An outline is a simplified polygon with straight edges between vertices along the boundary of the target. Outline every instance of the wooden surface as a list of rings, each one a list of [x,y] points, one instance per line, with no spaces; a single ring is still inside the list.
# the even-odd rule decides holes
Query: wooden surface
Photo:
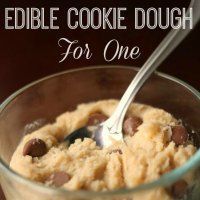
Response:
[[[128,7],[126,24],[128,28],[127,30],[90,30],[68,30],[65,25],[65,8],[73,6],[78,7],[105,7],[113,7],[113,1],[108,1],[95,3],[90,1],[86,2],[76,1],[67,1],[67,7],[65,1],[60,1],[60,3],[44,3],[35,5],[25,1],[18,2],[6,1],[1,1],[0,14],[0,19],[3,19],[3,8],[10,6],[21,6],[25,7],[29,6],[44,7],[47,9],[54,6],[60,7],[60,13],[59,18],[62,19],[60,23],[60,30],[20,30],[12,31],[0,29],[0,103],[16,90],[30,82],[47,75],[64,70],[85,66],[105,64],[117,64],[136,66],[140,67],[164,37],[167,31],[157,29],[151,30],[146,29],[138,31],[133,30],[132,26],[133,20],[133,15],[132,8],[137,7],[173,7],[177,6],[180,7],[188,5],[188,1],[181,2],[177,0],[166,2],[151,1],[151,3],[137,0],[133,3],[130,1],[116,1],[114,6]],[[200,84],[200,26],[199,24],[196,28],[172,54],[167,59],[160,67],[159,70],[177,77],[187,82],[199,90]],[[103,59],[103,48],[108,41],[113,38],[117,39],[123,45],[133,46],[138,45],[141,49],[142,53],[138,60],[118,60],[108,63]],[[81,44],[89,43],[93,52],[93,57],[89,60],[84,59],[78,60],[69,59],[62,63],[58,63],[62,49],[58,47],[57,42],[60,37],[65,37],[74,40],[79,40]],[[0,21],[0,27],[3,27],[3,21]]]

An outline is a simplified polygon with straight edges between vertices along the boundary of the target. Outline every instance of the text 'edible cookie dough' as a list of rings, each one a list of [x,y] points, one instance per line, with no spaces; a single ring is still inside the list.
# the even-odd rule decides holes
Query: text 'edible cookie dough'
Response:
[[[113,112],[118,104],[118,100],[103,100],[101,101],[78,105],[77,109],[71,112],[67,112],[58,117],[55,123],[46,125],[38,130],[31,133],[24,137],[14,153],[10,165],[11,168],[23,176],[30,179],[47,185],[53,187],[62,187],[68,190],[87,190],[100,191],[113,190],[121,188],[132,188],[141,184],[150,182],[160,178],[164,174],[172,170],[181,166],[195,153],[196,149],[193,145],[188,143],[188,134],[186,129],[172,115],[161,109],[141,104],[133,103],[129,109],[123,123],[124,142],[114,142],[111,147],[100,149],[92,139],[86,138],[82,141],[78,139],[68,147],[63,141],[64,137],[77,129],[87,125],[97,124],[107,119]],[[149,200],[161,199],[164,200],[182,197],[192,179],[192,173],[169,188],[158,188],[145,192],[134,195],[134,200],[144,199]]]

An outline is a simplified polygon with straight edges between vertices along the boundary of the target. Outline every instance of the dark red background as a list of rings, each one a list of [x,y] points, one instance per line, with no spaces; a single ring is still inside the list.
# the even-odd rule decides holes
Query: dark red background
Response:
[[[91,65],[114,64],[137,66],[140,67],[164,37],[168,31],[159,29],[151,30],[145,29],[136,31],[133,27],[134,19],[133,7],[140,7],[144,8],[153,7],[157,8],[160,7],[187,7],[189,1],[184,1],[174,0],[158,2],[159,1],[146,1],[136,0],[112,1],[108,0],[104,2],[100,1],[60,1],[58,3],[47,1],[43,2],[34,0],[36,1],[12,1],[0,2],[0,90],[0,102],[10,95],[11,93],[30,82],[47,75],[68,69]],[[66,9],[70,7],[91,7],[127,7],[126,18],[125,24],[127,25],[127,30],[90,30],[83,30],[79,29],[75,30],[69,30],[66,26]],[[187,82],[199,90],[200,88],[200,80],[199,76],[200,72],[200,24],[199,24],[184,41],[167,59],[160,67],[159,70],[177,77]],[[60,7],[59,20],[60,30],[4,30],[4,8],[7,7],[45,7],[47,19],[49,7]],[[140,47],[142,54],[137,60],[117,60],[107,64],[103,57],[103,49],[106,43],[113,38],[117,39],[123,45],[134,46],[136,45]],[[60,37],[65,37],[72,40],[79,40],[80,44],[89,43],[94,56],[89,60],[83,59],[77,60],[69,59],[59,64],[60,55],[63,51],[58,47],[57,42]]]

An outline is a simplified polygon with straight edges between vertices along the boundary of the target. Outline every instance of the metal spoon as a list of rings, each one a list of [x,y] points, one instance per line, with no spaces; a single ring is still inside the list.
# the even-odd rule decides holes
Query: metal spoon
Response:
[[[186,24],[186,29],[182,29],[182,27],[178,29],[172,29],[155,50],[149,58],[144,64],[132,81],[122,97],[115,111],[109,119],[97,126],[86,126],[75,131],[66,137],[64,140],[70,144],[74,142],[78,138],[84,139],[82,138],[88,137],[94,139],[98,145],[102,147],[106,147],[110,146],[113,142],[113,140],[123,140],[122,127],[123,120],[125,116],[127,110],[129,106],[133,100],[135,96],[144,83],[154,71],[161,63],[177,46],[186,36],[191,30],[189,27],[189,23]],[[193,28],[198,21],[200,17],[200,13],[198,9],[200,9],[200,1],[192,1],[189,7],[193,7]],[[186,16],[189,16],[189,12],[187,10]]]

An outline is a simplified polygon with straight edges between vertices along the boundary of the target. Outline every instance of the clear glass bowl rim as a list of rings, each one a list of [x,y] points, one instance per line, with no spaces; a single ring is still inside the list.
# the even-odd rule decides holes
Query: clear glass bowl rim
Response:
[[[200,166],[200,150],[198,150],[184,165],[178,168],[167,173],[158,179],[149,183],[146,183],[133,188],[128,188],[124,189],[124,188],[116,190],[102,192],[86,191],[85,190],[71,191],[61,188],[52,188],[36,182],[30,180],[22,176],[11,169],[9,167],[0,156],[0,170],[8,175],[18,182],[23,184],[27,184],[31,187],[43,193],[65,195],[83,196],[98,197],[102,196],[125,195],[138,192],[143,190],[147,190],[156,187],[164,187],[169,185],[178,180],[182,176],[188,172],[189,170],[194,169]],[[67,70],[47,76],[43,78],[37,80],[23,87],[15,92],[6,99],[0,106],[0,115],[8,104],[12,101],[19,95],[24,92],[29,88],[39,83],[52,78],[68,73],[72,73],[80,71],[90,70],[102,68],[122,69],[133,70],[137,71],[140,69],[135,67],[130,66],[114,65],[97,65],[93,66],[85,67]],[[177,84],[181,85],[191,92],[195,96],[200,100],[200,93],[190,85],[179,79],[164,73],[156,72],[154,74],[160,77],[167,79],[176,83]]]

